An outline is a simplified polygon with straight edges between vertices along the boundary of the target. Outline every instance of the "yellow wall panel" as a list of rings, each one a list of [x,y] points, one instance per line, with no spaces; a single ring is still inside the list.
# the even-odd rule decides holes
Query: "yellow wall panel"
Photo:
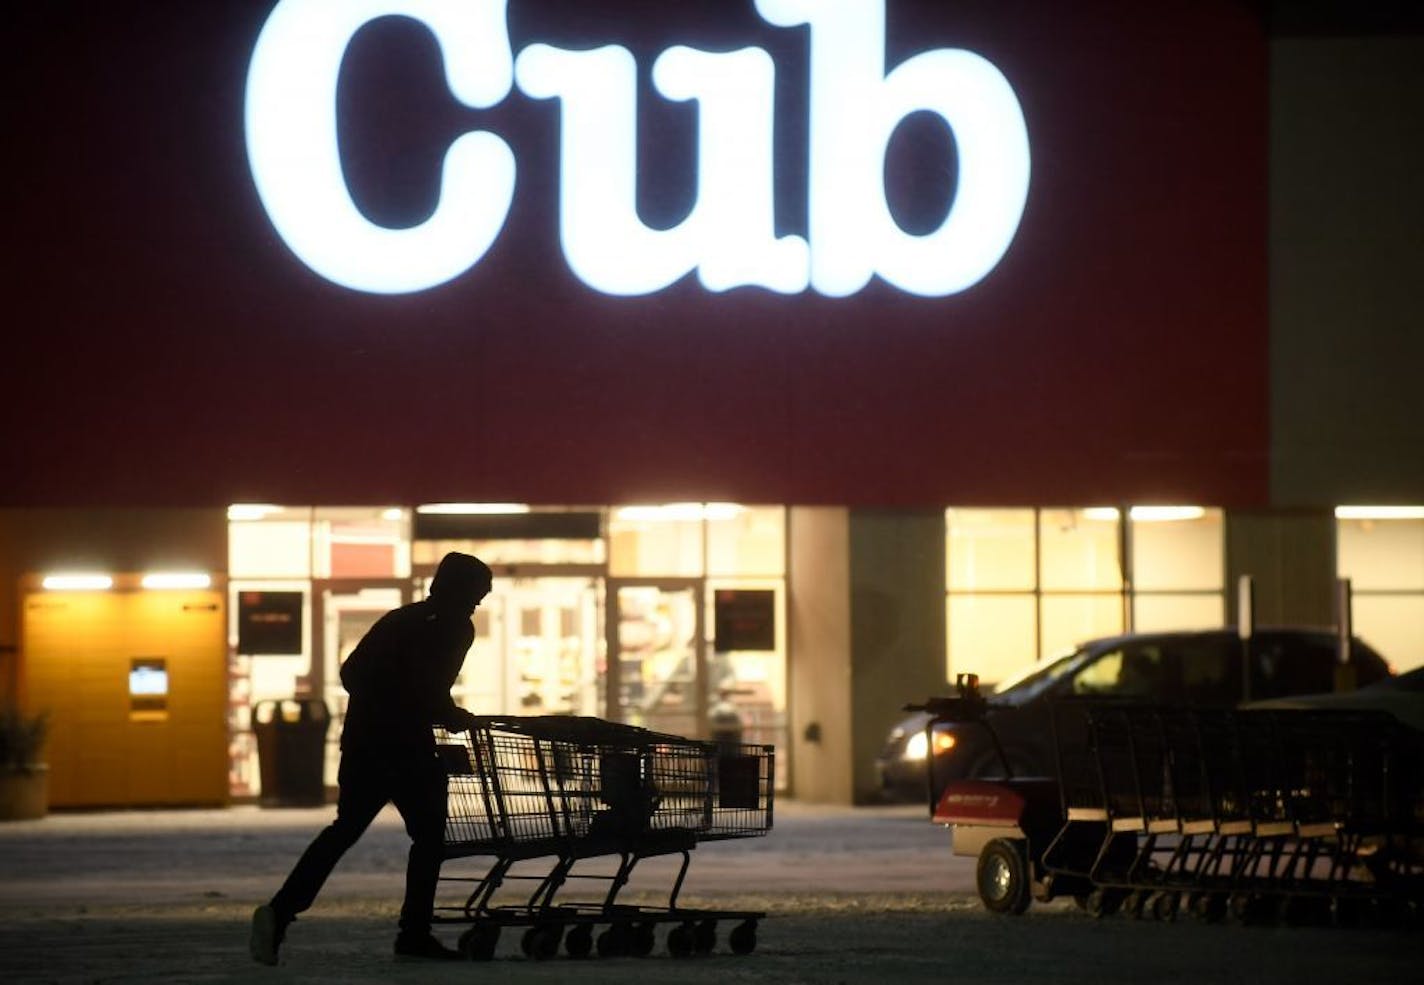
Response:
[[[171,732],[175,782],[183,794],[182,801],[193,803],[224,803],[228,796],[228,761],[225,741],[214,742],[209,728],[175,726]]]
[[[114,591],[100,592],[31,592],[22,600],[22,672],[30,707],[50,710],[52,726],[47,755],[51,769],[51,806],[126,806],[226,802],[227,674],[224,597],[220,591]],[[162,661],[169,687],[161,708],[136,706],[130,694],[130,673],[136,660]]]
[[[176,779],[173,767],[174,757],[171,730],[165,721],[137,722],[127,735],[127,755],[125,761],[125,802],[135,804],[158,804],[178,801]]]
[[[127,793],[127,770],[128,746],[123,725],[81,726],[77,731],[75,790],[71,799],[67,801],[50,800],[53,806],[121,805],[130,803]]]

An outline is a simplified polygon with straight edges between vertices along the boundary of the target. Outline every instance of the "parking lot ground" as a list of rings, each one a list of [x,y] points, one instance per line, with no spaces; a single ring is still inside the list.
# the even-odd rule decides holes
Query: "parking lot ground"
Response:
[[[505,933],[493,962],[470,965],[395,964],[389,955],[407,845],[397,817],[386,812],[338,870],[315,907],[292,928],[279,968],[256,966],[245,952],[251,908],[269,895],[312,834],[330,818],[330,809],[136,812],[62,815],[0,828],[0,982],[342,982],[553,982],[899,982],[1009,983],[1054,982],[1395,983],[1419,979],[1424,941],[1418,932],[1157,923],[1120,918],[1093,920],[1065,901],[1035,906],[1021,919],[985,914],[972,894],[972,862],[949,855],[947,836],[913,808],[826,808],[786,804],[770,837],[702,846],[695,853],[682,903],[766,911],[753,955],[729,954],[723,925],[713,954],[683,959],[668,955],[662,933],[649,957],[532,960],[522,955],[516,933]],[[650,862],[632,894],[637,901],[657,902],[671,870]],[[446,926],[439,933],[452,943],[460,929]]]

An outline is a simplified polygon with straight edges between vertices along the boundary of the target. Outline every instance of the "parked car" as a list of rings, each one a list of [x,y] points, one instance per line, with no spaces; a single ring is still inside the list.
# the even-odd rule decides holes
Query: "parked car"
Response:
[[[1228,707],[1250,700],[1325,693],[1334,689],[1338,644],[1333,630],[1296,628],[1258,629],[1246,645],[1232,628],[1218,630],[1129,634],[1091,640],[1067,655],[1034,665],[1017,678],[1002,683],[990,697],[990,722],[1004,752],[1000,758],[988,730],[976,723],[943,723],[927,736],[928,714],[913,712],[894,726],[876,762],[883,795],[892,800],[923,800],[928,796],[926,760],[933,754],[936,788],[949,779],[1003,776],[1003,758],[1017,775],[1053,775],[1054,759],[1050,704],[1055,699],[1074,696],[1136,698],[1161,704]],[[1351,643],[1350,659],[1357,686],[1373,685],[1392,676],[1387,661],[1357,637]],[[1243,672],[1243,652],[1250,650],[1249,697]]]

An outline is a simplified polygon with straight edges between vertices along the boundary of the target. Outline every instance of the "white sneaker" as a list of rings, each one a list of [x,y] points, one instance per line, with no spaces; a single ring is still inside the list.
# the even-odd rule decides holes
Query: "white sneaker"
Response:
[[[286,929],[292,920],[283,920],[269,903],[257,907],[253,914],[249,944],[250,954],[255,961],[272,966],[278,965],[278,952],[284,938]]]

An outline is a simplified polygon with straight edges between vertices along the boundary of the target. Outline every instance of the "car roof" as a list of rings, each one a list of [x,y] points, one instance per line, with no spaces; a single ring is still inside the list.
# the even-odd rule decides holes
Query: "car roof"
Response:
[[[1127,633],[1087,640],[1079,645],[1080,649],[1101,651],[1132,643],[1147,643],[1161,641],[1180,641],[1198,639],[1238,639],[1238,632],[1235,626],[1200,630],[1160,631]],[[1313,638],[1319,641],[1335,639],[1335,630],[1316,627],[1274,627],[1258,627],[1252,634],[1252,639],[1277,638]],[[1352,639],[1357,644],[1362,643],[1358,636]]]

